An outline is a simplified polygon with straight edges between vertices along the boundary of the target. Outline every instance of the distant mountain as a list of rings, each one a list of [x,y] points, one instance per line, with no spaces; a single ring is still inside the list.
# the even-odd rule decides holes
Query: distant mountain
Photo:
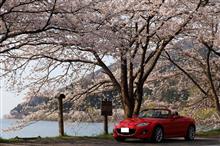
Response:
[[[49,99],[45,97],[37,96],[33,96],[35,97],[31,97],[29,100],[19,104],[14,108],[11,110],[9,115],[5,115],[5,118],[10,118],[21,119],[25,117],[30,114],[35,112],[39,110],[38,109],[37,107],[40,105],[44,105],[47,104],[47,103]]]
[[[83,102],[64,101],[64,118],[67,120],[74,120],[74,121],[79,119],[83,117],[79,116],[81,115],[83,116],[89,112],[92,112],[90,113],[93,117],[93,115],[98,115],[98,119],[84,119],[84,121],[91,121],[95,120],[98,121],[102,119],[100,115],[101,102],[103,97],[95,94],[94,95],[90,95],[83,98],[82,100]],[[54,98],[52,101],[50,98],[46,97],[39,96],[35,96],[33,97],[32,97],[28,100],[24,102],[19,104],[14,108],[11,110],[9,115],[5,115],[4,117],[8,119],[12,118],[15,119],[22,119],[33,114],[37,113],[46,107],[47,110],[52,110],[57,107],[58,100]],[[103,91],[103,93],[108,99],[113,101],[113,107],[117,109],[121,107],[119,102],[112,97],[117,95],[118,94],[114,91]],[[58,115],[54,114],[50,115],[52,116],[45,117],[44,116],[42,120],[56,120]],[[92,111],[87,111],[90,110]]]

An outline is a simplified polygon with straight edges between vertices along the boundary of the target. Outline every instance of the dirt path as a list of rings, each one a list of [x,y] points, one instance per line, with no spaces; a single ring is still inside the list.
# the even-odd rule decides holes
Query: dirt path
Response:
[[[194,141],[190,142],[185,141],[182,139],[173,139],[165,140],[163,143],[157,144],[149,142],[144,142],[135,140],[131,140],[121,143],[119,143],[113,140],[100,139],[90,138],[81,138],[79,139],[70,139],[62,141],[63,140],[59,141],[54,140],[50,141],[40,141],[42,140],[34,141],[28,141],[17,143],[0,143],[0,146],[135,146],[133,145],[138,146],[220,146],[220,139],[218,138],[209,138],[211,139],[205,138],[198,138]]]

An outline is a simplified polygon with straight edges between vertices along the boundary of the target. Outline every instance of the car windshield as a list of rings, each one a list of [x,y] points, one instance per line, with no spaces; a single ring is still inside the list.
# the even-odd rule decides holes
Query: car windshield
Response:
[[[159,109],[147,109],[149,110],[145,110],[140,113],[138,117],[141,118],[168,118],[170,114],[169,110]]]

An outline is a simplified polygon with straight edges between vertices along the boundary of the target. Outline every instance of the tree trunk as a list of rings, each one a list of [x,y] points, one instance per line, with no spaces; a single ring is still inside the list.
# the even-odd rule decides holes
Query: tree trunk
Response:
[[[125,116],[125,120],[127,118],[132,118],[132,117],[134,110],[134,106],[132,106],[125,104],[124,110],[125,114],[124,118]]]
[[[135,106],[134,113],[136,115],[138,115],[140,111],[143,98],[143,86],[138,86],[137,89],[137,97]]]
[[[212,74],[211,70],[210,59],[211,51],[212,50],[208,49],[207,58],[206,57],[207,69],[207,73],[208,77],[212,92],[214,96],[215,102],[216,110],[218,114],[219,116],[220,114],[220,107],[219,98],[217,94],[216,88],[215,87],[214,82],[212,78]]]
[[[220,107],[219,98],[215,98],[216,100],[215,99],[216,105],[216,109],[219,116],[220,116]]]
[[[124,114],[124,118],[131,118],[134,112],[135,103],[134,98],[128,98],[128,96],[124,96],[127,94],[123,94],[126,92],[122,93],[124,92],[122,90],[121,97],[123,101],[122,103],[123,103]]]
[[[134,108],[134,97],[128,93],[132,93],[129,91],[128,82],[128,75],[127,58],[127,54],[126,56],[127,50],[122,50],[121,53],[121,97],[124,104],[123,106],[125,114],[125,118],[131,118],[133,114]],[[134,90],[132,89],[134,88],[130,89],[130,90]]]

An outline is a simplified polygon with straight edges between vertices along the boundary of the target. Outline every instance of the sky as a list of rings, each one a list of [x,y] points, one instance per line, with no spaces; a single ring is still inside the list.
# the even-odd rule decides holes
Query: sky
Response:
[[[19,103],[23,102],[23,94],[18,94],[15,92],[10,92],[5,90],[7,89],[1,88],[0,91],[0,118],[3,118],[4,115],[9,113],[11,109],[12,109],[18,105]]]
[[[4,115],[9,114],[10,110],[17,106],[19,103],[23,102],[24,93],[19,94],[14,91],[8,91],[5,85],[4,81],[5,80],[1,78],[0,81],[0,119],[2,119]],[[1,64],[0,66],[2,67]]]

